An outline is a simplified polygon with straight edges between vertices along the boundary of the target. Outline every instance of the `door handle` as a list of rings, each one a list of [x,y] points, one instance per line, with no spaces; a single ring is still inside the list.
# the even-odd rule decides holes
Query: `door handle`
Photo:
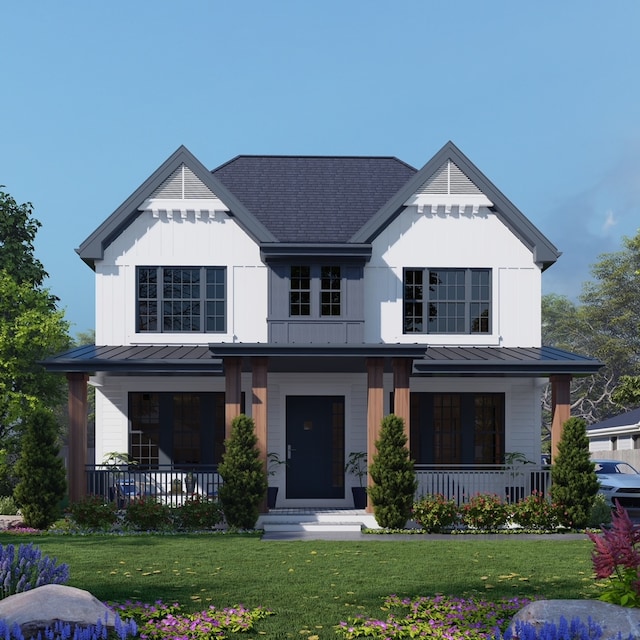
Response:
[[[296,451],[295,450],[291,445],[287,445],[287,458],[289,461],[292,457],[292,452]]]

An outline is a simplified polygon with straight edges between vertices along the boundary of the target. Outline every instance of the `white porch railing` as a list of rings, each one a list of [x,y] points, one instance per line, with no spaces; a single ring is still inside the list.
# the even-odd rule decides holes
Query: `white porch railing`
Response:
[[[548,496],[551,480],[549,467],[535,467],[531,465],[522,465],[515,467],[500,465],[415,465],[416,476],[418,481],[417,498],[430,494],[441,494],[446,500],[453,499],[459,505],[465,503],[473,496],[479,494],[496,494],[509,503],[516,502],[536,491]]]

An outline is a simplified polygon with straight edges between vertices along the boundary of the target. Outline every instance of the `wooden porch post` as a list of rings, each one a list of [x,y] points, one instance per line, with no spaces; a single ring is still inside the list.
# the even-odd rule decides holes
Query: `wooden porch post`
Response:
[[[558,443],[562,435],[563,425],[571,417],[570,389],[571,375],[567,374],[549,376],[552,387],[552,415],[551,438],[551,460],[552,462],[556,459]]]
[[[380,428],[384,410],[383,399],[383,382],[384,360],[381,358],[367,358],[367,379],[368,389],[367,412],[367,459],[370,464],[376,451],[375,442],[379,436]],[[373,513],[373,506],[369,500],[366,509],[368,513]],[[372,481],[370,475],[368,477],[368,486],[372,486]]]
[[[241,359],[237,357],[226,357],[224,360],[225,382],[225,438],[229,438],[231,434],[232,422],[241,413]]]
[[[268,368],[268,359],[265,357],[253,357],[251,361],[252,369],[252,416],[255,425],[257,440],[257,445],[265,472],[267,472],[267,390]],[[266,495],[260,507],[260,512],[264,512],[268,511]]]
[[[86,473],[85,469],[86,463],[87,439],[87,387],[88,375],[84,373],[67,373],[68,385],[68,402],[69,424],[68,449],[68,490],[70,502],[76,502],[82,499],[86,494]]]
[[[403,419],[407,441],[407,447],[410,451],[410,375],[412,363],[412,359],[406,358],[393,358],[394,385],[394,414]]]

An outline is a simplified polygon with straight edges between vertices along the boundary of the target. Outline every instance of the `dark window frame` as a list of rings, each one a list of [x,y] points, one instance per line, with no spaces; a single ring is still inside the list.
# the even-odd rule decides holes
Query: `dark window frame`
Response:
[[[473,465],[500,464],[504,463],[506,427],[505,423],[506,395],[501,392],[412,392],[410,396],[411,434],[411,455],[417,464]]]
[[[493,274],[491,268],[405,268],[403,272],[403,334],[462,335],[486,335],[492,333],[492,296]]]
[[[227,288],[226,267],[220,266],[137,266],[136,271],[136,333],[227,333]]]
[[[290,264],[288,276],[289,288],[289,308],[288,312],[290,318],[308,318],[312,319],[325,318],[342,318],[344,314],[344,283],[345,277],[342,265],[338,264]]]

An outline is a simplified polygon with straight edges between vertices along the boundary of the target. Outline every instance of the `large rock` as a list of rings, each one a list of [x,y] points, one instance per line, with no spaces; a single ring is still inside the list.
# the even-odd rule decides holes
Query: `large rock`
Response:
[[[602,628],[602,640],[617,638],[620,632],[622,640],[626,640],[630,637],[640,639],[640,609],[623,607],[596,600],[544,600],[533,602],[527,605],[514,616],[510,628],[515,632],[515,622],[520,621],[532,624],[538,629],[546,623],[559,623],[562,616],[570,623],[575,617],[586,624],[590,618]]]
[[[84,626],[97,624],[98,620],[110,627],[114,626],[115,616],[112,611],[87,591],[72,587],[55,584],[43,586],[10,596],[0,601],[0,618],[6,622],[10,629],[18,623],[26,639],[58,621]]]

